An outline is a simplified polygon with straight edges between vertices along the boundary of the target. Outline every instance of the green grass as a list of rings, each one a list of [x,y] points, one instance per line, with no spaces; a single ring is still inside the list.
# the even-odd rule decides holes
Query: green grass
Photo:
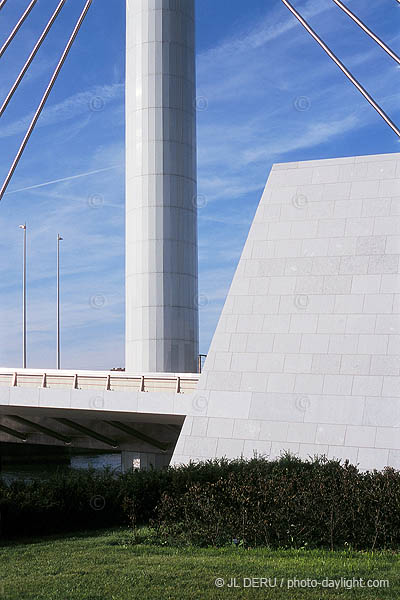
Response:
[[[221,548],[172,548],[153,544],[150,533],[145,530],[140,535],[139,543],[133,544],[133,536],[126,528],[108,531],[6,544],[0,547],[0,600],[179,600],[184,599],[201,600],[233,598],[269,598],[279,600],[313,599],[320,600],[341,598],[378,600],[386,598],[393,600],[400,597],[400,555],[393,552],[362,552],[347,551],[242,549],[233,547]],[[353,579],[387,579],[390,583],[390,589],[333,590],[329,589],[287,589],[287,579],[294,578],[300,579]],[[214,579],[222,578],[227,582],[235,576],[238,585],[243,586],[243,578],[277,578],[277,586],[284,585],[273,589],[259,588],[216,588]]]

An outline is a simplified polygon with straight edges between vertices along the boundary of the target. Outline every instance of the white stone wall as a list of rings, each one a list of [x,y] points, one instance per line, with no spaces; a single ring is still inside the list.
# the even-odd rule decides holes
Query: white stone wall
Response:
[[[194,0],[131,0],[127,2],[126,107],[126,367],[128,371],[151,372],[197,372],[196,358],[198,353],[196,157]]]
[[[174,463],[213,457],[251,457],[256,452],[275,457],[288,450],[303,457],[318,454],[347,459],[365,469],[392,466],[400,469],[400,153],[274,165],[255,217],[212,343],[198,389],[198,413],[187,418],[173,458]]]

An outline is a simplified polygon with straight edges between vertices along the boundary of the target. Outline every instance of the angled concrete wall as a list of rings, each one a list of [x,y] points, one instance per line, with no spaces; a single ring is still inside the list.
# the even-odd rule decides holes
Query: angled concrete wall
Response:
[[[196,372],[198,351],[196,161],[194,0],[132,0],[127,3],[126,80],[126,370],[132,372]]]
[[[393,154],[274,165],[255,217],[214,337],[197,392],[197,414],[187,418],[173,458],[174,463],[213,457],[252,457],[255,451],[274,457],[287,450],[305,457],[316,453],[349,460],[364,469],[400,466],[400,154]]]

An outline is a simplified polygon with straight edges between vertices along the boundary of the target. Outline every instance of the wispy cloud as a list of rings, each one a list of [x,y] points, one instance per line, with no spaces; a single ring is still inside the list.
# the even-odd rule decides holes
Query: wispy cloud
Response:
[[[113,101],[117,99],[122,100],[124,92],[124,84],[117,84],[105,85],[95,87],[87,91],[77,93],[54,105],[45,108],[37,124],[37,128],[46,127],[59,124],[84,115],[103,110],[105,104]],[[34,112],[30,113],[0,129],[0,138],[6,138],[26,131],[33,117]]]
[[[356,115],[352,115],[336,121],[311,123],[304,132],[297,136],[280,138],[271,140],[258,147],[251,148],[244,153],[245,164],[262,160],[270,160],[274,157],[281,156],[294,151],[317,146],[324,142],[325,143],[336,137],[348,132],[359,126],[360,122]]]
[[[276,6],[267,11],[264,18],[259,22],[242,31],[235,31],[234,35],[221,41],[220,43],[204,52],[198,57],[200,70],[206,64],[213,64],[215,67],[215,61],[229,59],[234,55],[242,55],[246,53],[250,50],[259,49],[297,27],[297,23],[278,2]],[[307,0],[302,7],[302,14],[307,18],[312,17],[331,9],[332,5],[324,3],[319,0]]]

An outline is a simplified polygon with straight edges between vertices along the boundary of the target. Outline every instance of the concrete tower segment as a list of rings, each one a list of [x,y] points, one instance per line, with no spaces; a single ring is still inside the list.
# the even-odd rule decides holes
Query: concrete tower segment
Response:
[[[198,311],[197,307],[198,285],[197,246],[196,173],[195,51],[194,0],[127,0],[126,113],[126,370],[141,372],[195,372],[198,349]]]

